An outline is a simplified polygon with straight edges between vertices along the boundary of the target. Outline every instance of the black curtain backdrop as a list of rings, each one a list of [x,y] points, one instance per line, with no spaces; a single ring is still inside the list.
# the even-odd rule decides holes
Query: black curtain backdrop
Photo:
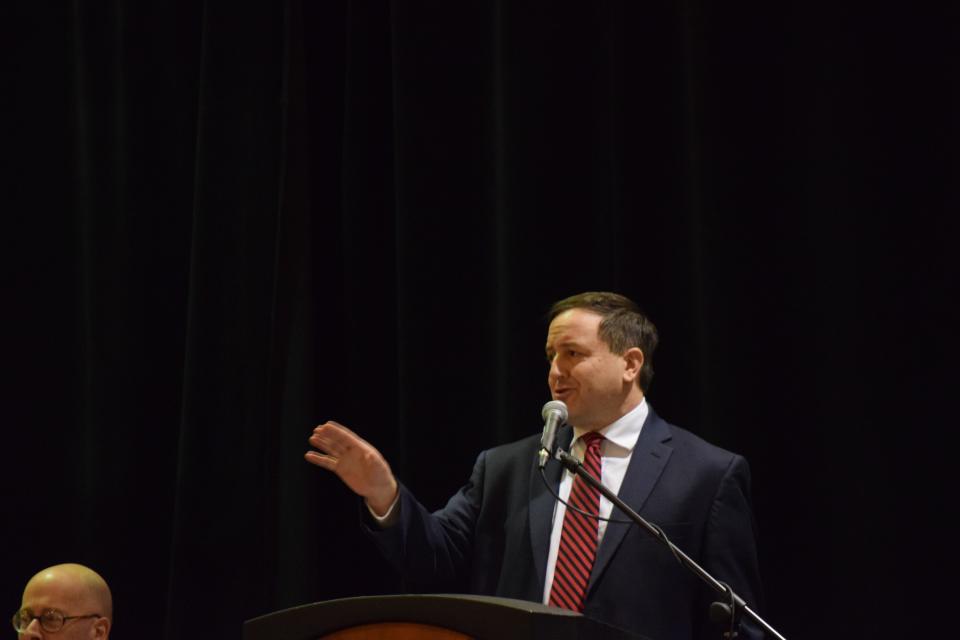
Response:
[[[748,458],[752,465],[767,619],[789,638],[940,637],[956,626],[950,608],[954,516],[951,434],[956,427],[958,181],[960,177],[960,13],[957,6],[678,1],[610,2],[86,2],[5,4],[3,116],[7,162],[3,228],[10,263],[4,307],[7,320],[2,600],[13,613],[26,578],[48,564],[74,560],[98,568],[115,590],[117,639],[238,638],[242,620],[288,606],[347,596],[398,592],[402,584],[358,531],[358,501],[333,478],[301,460],[313,425],[337,418],[377,445],[425,504],[438,508],[465,480],[479,450],[536,432],[545,399],[544,314],[553,300],[585,290],[617,290],[638,300],[662,330],[650,400],[662,416]]]

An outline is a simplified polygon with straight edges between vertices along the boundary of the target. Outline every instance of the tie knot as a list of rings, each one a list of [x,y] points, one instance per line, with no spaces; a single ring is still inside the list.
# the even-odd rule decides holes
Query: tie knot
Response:
[[[586,448],[589,449],[594,448],[598,448],[604,439],[603,435],[597,432],[589,432],[582,435],[581,438],[584,442]]]

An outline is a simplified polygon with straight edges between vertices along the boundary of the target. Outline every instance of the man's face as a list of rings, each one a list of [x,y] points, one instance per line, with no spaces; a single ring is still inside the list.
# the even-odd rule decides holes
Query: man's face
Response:
[[[636,373],[632,371],[627,358],[610,352],[609,346],[597,335],[602,316],[584,309],[571,309],[560,314],[549,324],[546,351],[550,366],[548,381],[553,399],[563,401],[568,407],[570,424],[591,431],[609,425],[629,410],[627,398],[636,396],[639,391],[635,386]]]
[[[48,571],[34,577],[24,590],[21,609],[26,609],[33,615],[38,616],[48,609],[57,609],[65,616],[82,616],[92,614],[102,614],[93,600],[86,592],[81,582],[67,572]],[[43,630],[39,619],[33,620],[23,633],[19,635],[20,640],[90,640],[106,638],[105,620],[101,618],[66,619],[61,630],[53,633]]]

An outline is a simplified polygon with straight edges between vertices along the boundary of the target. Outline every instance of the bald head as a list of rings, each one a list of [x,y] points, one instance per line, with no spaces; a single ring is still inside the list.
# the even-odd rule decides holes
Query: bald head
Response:
[[[52,566],[39,572],[30,579],[23,592],[22,607],[30,610],[35,616],[47,609],[58,609],[66,616],[89,616],[96,613],[100,618],[76,622],[77,632],[81,630],[80,622],[90,622],[91,635],[82,637],[107,638],[112,621],[112,598],[110,590],[106,582],[98,573],[83,565],[70,563]]]

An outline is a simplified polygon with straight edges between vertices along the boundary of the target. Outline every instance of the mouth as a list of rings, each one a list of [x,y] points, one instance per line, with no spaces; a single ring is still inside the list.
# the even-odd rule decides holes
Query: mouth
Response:
[[[554,388],[552,392],[553,399],[558,400],[563,400],[571,395],[574,389],[568,388]]]

